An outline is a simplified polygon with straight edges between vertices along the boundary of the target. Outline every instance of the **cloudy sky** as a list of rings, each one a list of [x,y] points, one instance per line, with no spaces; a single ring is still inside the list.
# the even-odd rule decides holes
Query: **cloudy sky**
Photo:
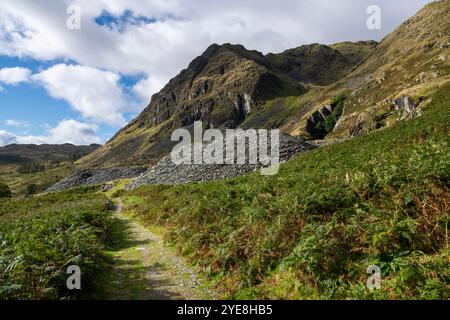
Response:
[[[277,52],[304,44],[319,42],[327,44],[350,40],[380,40],[402,22],[417,12],[428,0],[229,0],[225,1],[211,0],[0,0],[0,146],[12,143],[70,143],[79,144],[104,143],[119,129],[138,114],[148,104],[151,96],[212,43],[238,43],[264,53]],[[377,5],[381,10],[381,30],[370,30],[367,26],[367,7]]]

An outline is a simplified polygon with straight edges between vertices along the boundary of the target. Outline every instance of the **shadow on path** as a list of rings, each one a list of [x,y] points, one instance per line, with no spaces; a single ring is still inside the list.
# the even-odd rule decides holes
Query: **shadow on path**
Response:
[[[188,268],[182,259],[166,246],[161,238],[146,229],[138,223],[122,213],[122,202],[115,207],[115,220],[112,227],[110,244],[108,251],[113,260],[112,266],[105,278],[104,293],[105,299],[124,300],[176,300],[209,298],[209,293],[199,285],[199,281],[193,271]]]

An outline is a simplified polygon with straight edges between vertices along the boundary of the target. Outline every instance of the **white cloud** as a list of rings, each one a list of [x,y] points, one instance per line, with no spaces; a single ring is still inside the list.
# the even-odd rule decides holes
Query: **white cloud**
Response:
[[[165,84],[165,79],[159,79],[156,77],[149,77],[139,81],[133,88],[133,92],[144,101],[150,101],[151,96],[152,94],[157,92],[161,89],[162,89]]]
[[[7,126],[24,127],[28,127],[30,126],[29,122],[25,121],[11,119],[8,119],[4,121]]]
[[[72,119],[64,120],[58,123],[56,127],[49,130],[49,140],[53,143],[70,143],[78,145],[84,145],[94,143],[101,143],[101,139],[95,134],[98,129],[96,125],[79,122]]]
[[[32,71],[26,68],[18,67],[13,67],[11,68],[4,68],[0,69],[0,82],[11,85],[15,85],[20,83],[23,82],[28,82]]]
[[[97,125],[79,122],[73,119],[69,119],[58,122],[57,126],[48,130],[46,135],[38,136],[28,135],[22,136],[16,135],[6,131],[0,130],[0,147],[6,145],[15,143],[22,144],[57,144],[70,143],[76,145],[88,145],[94,143],[101,144],[102,140],[96,133],[98,129]]]
[[[286,0],[281,3],[270,0],[230,0],[226,1],[182,0],[58,0],[1,0],[0,5],[0,54],[39,59],[65,58],[90,67],[104,69],[123,74],[144,74],[151,79],[138,85],[136,89],[141,96],[148,97],[174,76],[211,43],[240,43],[251,49],[276,52],[303,44],[315,42],[330,43],[347,40],[380,39],[430,0],[400,1],[378,0],[377,4],[382,8],[383,27],[382,31],[369,31],[366,26],[366,9],[374,0],[313,0]],[[156,23],[129,25],[121,31],[96,25],[95,20],[104,10],[120,16],[126,10],[133,10],[135,14],[155,18]],[[82,10],[82,30],[69,30],[65,27],[67,18],[66,9],[69,4],[80,5]]]
[[[122,125],[126,122],[120,111],[125,111],[125,103],[121,86],[119,85],[120,76],[112,72],[104,71],[89,67],[62,64],[58,64],[46,70],[32,76],[33,80],[41,84],[48,92],[50,96],[67,101],[70,105],[84,117],[99,122],[104,122],[113,125]]]
[[[17,136],[13,134],[3,130],[0,130],[0,147],[11,144],[17,143]]]

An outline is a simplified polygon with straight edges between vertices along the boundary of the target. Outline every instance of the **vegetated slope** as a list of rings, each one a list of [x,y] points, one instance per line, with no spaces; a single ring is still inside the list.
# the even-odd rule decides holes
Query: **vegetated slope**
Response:
[[[276,99],[283,99],[289,97],[303,97],[307,91],[299,80],[309,83],[330,83],[353,70],[374,46],[374,42],[342,44],[338,50],[322,45],[305,46],[279,54],[263,55],[256,51],[250,51],[239,45],[211,45],[203,54],[192,61],[188,68],[173,79],[157,94],[153,96],[150,104],[139,116],[123,129],[103,147],[77,163],[82,167],[124,165],[153,164],[168,152],[173,145],[169,138],[172,131],[181,127],[190,127],[194,121],[203,120],[205,127],[234,128],[238,127],[269,128],[278,127],[285,119],[280,120],[280,106],[270,102]],[[303,105],[299,104],[292,108],[281,112],[291,117],[301,111]],[[306,99],[313,97],[316,91],[312,91]]]
[[[13,165],[6,165],[0,166],[0,182],[7,184],[12,191],[14,197],[20,197],[27,196],[31,194],[35,194],[43,191],[47,188],[64,178],[72,174],[74,170],[74,166],[68,162],[63,163],[43,166],[36,172],[17,172],[17,166]]]
[[[19,201],[14,200],[10,201],[2,200],[0,204],[0,300],[9,299],[59,299],[88,298],[95,294],[96,286],[99,282],[99,272],[103,269],[105,260],[102,251],[107,240],[108,230],[111,224],[112,218],[108,211],[109,201],[102,195],[98,194],[94,188],[82,188],[60,193],[51,194]],[[68,290],[66,281],[69,276],[66,272],[69,265],[78,265],[82,272],[82,290]]]
[[[24,171],[27,165],[31,167],[34,166],[38,172],[39,166],[52,163],[53,164],[64,162],[74,162],[80,158],[94,151],[100,147],[100,145],[92,144],[88,146],[76,146],[71,144],[51,145],[39,145],[25,144],[21,145],[15,144],[11,144],[11,145],[0,147],[0,165],[18,165],[24,167]]]
[[[147,186],[125,194],[137,204],[127,207],[148,223],[161,225],[168,229],[168,240],[175,242],[181,251],[215,280],[225,296],[240,298],[273,298],[302,299],[306,298],[409,299],[449,299],[450,270],[448,266],[449,247],[450,175],[450,84],[437,90],[419,118],[398,122],[391,127],[340,143],[331,145],[305,153],[282,166],[279,175],[264,178],[257,173],[226,181],[172,186]],[[382,290],[369,290],[366,286],[366,269],[372,265],[378,265],[382,272]]]
[[[318,44],[305,45],[297,48],[287,50],[278,54],[267,54],[265,58],[282,71],[297,81],[320,85],[329,85],[341,79],[352,71],[372,53],[377,43],[374,41],[362,41],[354,43],[350,42],[340,43],[330,46]]]
[[[0,147],[0,181],[9,185],[15,195],[27,193],[26,186],[34,185],[33,189],[38,192],[43,190],[57,181],[73,172],[72,163],[84,156],[98,149],[100,145],[93,144],[88,146],[76,146],[71,144],[51,145],[33,145],[31,144],[25,145],[12,144],[4,147]]]
[[[305,91],[300,84],[279,72],[272,66],[266,62],[262,54],[255,51],[248,51],[243,46],[226,44],[221,46],[214,44],[207,49],[203,54],[192,61],[189,66],[173,79],[158,93],[153,96],[150,104],[139,116],[123,129],[110,141],[102,148],[90,156],[86,157],[78,163],[83,166],[106,166],[119,163],[134,164],[146,164],[153,163],[168,151],[173,144],[170,141],[170,135],[174,129],[191,125],[197,120],[202,120],[206,126],[223,127],[237,127],[254,108],[266,98],[291,92],[299,94]]]
[[[364,134],[381,127],[388,126],[401,119],[414,117],[420,114],[421,107],[427,103],[427,98],[444,83],[450,80],[450,0],[444,0],[429,3],[413,17],[407,20],[378,44],[372,54],[357,69],[322,92],[309,113],[298,118],[299,122],[288,125],[284,129],[296,135],[308,134],[307,121],[313,112],[321,109],[331,99],[339,93],[347,96],[342,117],[328,138],[343,137]]]
[[[11,189],[15,196],[22,196],[27,194],[40,192],[61,179],[72,173],[74,169],[72,163],[84,156],[98,149],[100,145],[93,144],[88,146],[76,146],[71,144],[51,145],[24,145],[12,144],[4,147],[0,147],[0,182],[6,183]]]

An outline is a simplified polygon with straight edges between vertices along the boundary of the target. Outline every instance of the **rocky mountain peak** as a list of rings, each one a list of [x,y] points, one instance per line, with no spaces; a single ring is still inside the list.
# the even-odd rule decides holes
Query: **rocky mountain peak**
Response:
[[[328,45],[315,43],[301,46],[281,52],[264,55],[257,51],[248,50],[242,45],[228,44],[212,44],[154,96],[145,110],[102,148],[78,162],[81,167],[103,167],[119,165],[151,165],[160,160],[171,148],[170,134],[176,129],[190,126],[200,119],[206,127],[231,128],[279,128],[285,133],[310,139],[316,137],[311,131],[312,122],[315,129],[323,127],[323,121],[330,120],[318,136],[330,139],[344,138],[357,132],[367,132],[402,119],[394,105],[383,101],[394,101],[401,97],[408,97],[412,101],[424,101],[437,88],[447,81],[449,76],[450,46],[450,0],[442,0],[429,4],[380,42],[371,41],[345,42]],[[346,97],[343,107],[337,112],[327,109],[333,99],[341,96]]]

